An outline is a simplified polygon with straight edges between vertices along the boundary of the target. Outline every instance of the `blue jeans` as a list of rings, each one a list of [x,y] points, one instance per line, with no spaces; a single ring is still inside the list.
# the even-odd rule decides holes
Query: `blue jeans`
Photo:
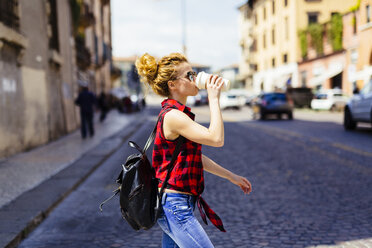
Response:
[[[162,247],[165,248],[191,248],[199,247],[206,248],[214,247],[206,233],[192,212],[195,208],[195,196],[185,194],[173,193],[164,193],[162,200],[163,212],[158,221],[159,224],[163,231]]]

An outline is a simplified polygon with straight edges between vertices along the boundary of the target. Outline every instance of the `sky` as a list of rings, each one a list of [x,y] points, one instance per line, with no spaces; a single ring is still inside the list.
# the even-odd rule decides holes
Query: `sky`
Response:
[[[183,28],[182,21],[182,1],[184,1],[186,17],[186,39],[187,55],[189,62],[211,66],[214,71],[239,62],[240,55],[239,38],[239,12],[238,7],[245,3],[246,0],[111,0],[112,22],[112,35],[113,57],[127,57],[135,55],[141,55],[146,52],[153,56],[160,57],[167,55],[173,52],[182,52],[182,32]]]

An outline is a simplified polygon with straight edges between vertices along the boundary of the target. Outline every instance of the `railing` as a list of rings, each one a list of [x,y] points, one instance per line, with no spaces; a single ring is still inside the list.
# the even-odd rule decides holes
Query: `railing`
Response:
[[[75,39],[76,43],[76,59],[78,67],[82,70],[86,70],[91,64],[91,56],[90,52],[85,45],[84,38],[80,37],[78,37]]]
[[[19,29],[19,19],[17,11],[18,5],[18,0],[1,0],[0,3],[0,22],[9,27],[18,31]]]
[[[82,14],[81,12],[80,21],[80,26],[84,27],[88,27],[94,24],[95,23],[95,19],[94,15],[90,10],[89,6],[86,4],[84,4]]]
[[[101,0],[102,5],[106,5],[106,4],[110,3],[110,0]]]

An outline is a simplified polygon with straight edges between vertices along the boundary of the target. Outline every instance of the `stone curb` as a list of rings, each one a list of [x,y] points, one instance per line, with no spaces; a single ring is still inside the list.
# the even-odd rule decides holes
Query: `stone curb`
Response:
[[[96,146],[86,153],[80,158],[64,169],[42,183],[33,189],[24,193],[14,200],[0,209],[0,247],[10,248],[15,247],[33,231],[50,213],[57,205],[83,182],[112,154],[135,132],[143,125],[145,117],[142,116],[131,123],[115,134],[105,139]]]

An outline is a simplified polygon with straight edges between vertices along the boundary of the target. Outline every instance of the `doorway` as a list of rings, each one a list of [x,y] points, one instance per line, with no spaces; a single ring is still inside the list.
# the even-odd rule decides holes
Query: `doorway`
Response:
[[[342,73],[340,73],[331,78],[331,87],[332,89],[337,88],[342,89]]]

